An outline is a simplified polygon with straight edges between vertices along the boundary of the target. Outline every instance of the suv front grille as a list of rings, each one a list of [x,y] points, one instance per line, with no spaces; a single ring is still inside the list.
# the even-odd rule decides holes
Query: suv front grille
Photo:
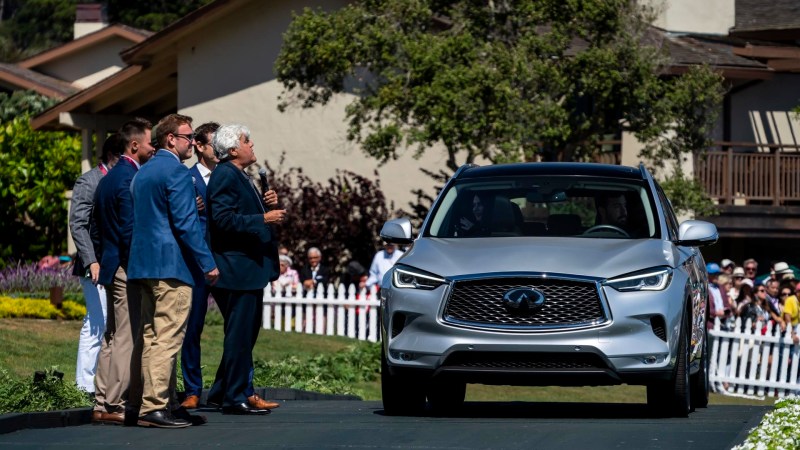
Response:
[[[528,277],[510,277],[456,281],[446,302],[443,319],[447,322],[487,328],[531,329],[571,328],[599,324],[607,320],[595,283],[586,281],[551,279]],[[503,304],[502,300],[505,293],[512,289],[522,287],[533,288],[544,294],[545,302],[539,309],[531,312],[521,313],[508,310]]]
[[[530,370],[545,370],[564,371],[609,369],[608,367],[598,355],[590,353],[535,353],[513,352],[454,352],[445,361],[442,368],[459,369],[479,369]]]

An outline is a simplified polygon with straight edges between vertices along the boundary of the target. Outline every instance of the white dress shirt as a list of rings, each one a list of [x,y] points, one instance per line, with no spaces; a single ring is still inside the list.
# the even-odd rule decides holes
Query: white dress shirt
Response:
[[[385,273],[390,269],[403,254],[403,252],[397,249],[393,253],[389,254],[384,250],[379,251],[374,257],[369,270],[369,276],[366,284],[367,288],[372,286],[381,282]]]

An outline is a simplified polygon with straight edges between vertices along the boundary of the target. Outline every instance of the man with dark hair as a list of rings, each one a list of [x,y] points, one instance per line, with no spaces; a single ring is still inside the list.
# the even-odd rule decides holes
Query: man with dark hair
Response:
[[[190,311],[181,353],[181,366],[186,397],[181,405],[188,410],[197,408],[203,387],[200,340],[204,325],[204,321],[208,306],[209,287],[205,282],[204,275],[197,265],[191,265],[194,282],[192,293],[192,306]],[[215,132],[219,128],[219,124],[215,122],[201,124],[195,131],[195,142],[194,151],[198,159],[197,163],[189,169],[198,199],[198,212],[201,229],[207,243],[209,243],[207,225],[207,210],[205,206],[207,202],[206,188],[212,172],[219,161],[215,155],[211,141]]]
[[[124,149],[124,144],[119,135],[115,133],[107,138],[103,146],[101,161],[98,166],[81,175],[74,184],[69,219],[69,226],[77,251],[76,260],[73,266],[73,275],[78,276],[83,290],[87,312],[84,317],[79,339],[76,370],[76,384],[94,398],[95,392],[95,378],[98,356],[102,343],[106,320],[106,292],[102,285],[98,285],[101,250],[99,232],[92,219],[95,193],[100,180],[116,164]],[[100,384],[106,383],[101,379]]]
[[[102,254],[98,281],[106,288],[108,316],[104,338],[99,356],[96,380],[96,403],[93,418],[96,422],[119,424],[124,423],[126,408],[133,416],[141,397],[141,381],[138,352],[142,349],[136,337],[139,331],[140,299],[136,293],[128,290],[127,275],[134,221],[133,200],[131,196],[131,183],[141,166],[150,159],[154,151],[150,143],[151,123],[144,119],[134,119],[124,124],[119,131],[125,149],[119,161],[99,183],[96,194],[94,212],[101,238]]]
[[[611,225],[625,230],[628,223],[627,201],[625,195],[621,193],[611,193],[598,196],[596,200],[597,216],[597,225]]]
[[[176,373],[177,355],[181,348],[191,305],[192,287],[195,282],[189,265],[196,264],[205,275],[206,280],[212,285],[220,274],[204,238],[198,216],[194,188],[189,171],[181,162],[189,158],[195,143],[190,117],[178,114],[170,114],[159,122],[156,129],[159,149],[152,161],[137,174],[133,187],[134,209],[134,221],[129,278],[141,297],[141,312],[143,349],[141,359],[143,387],[142,403],[137,424],[141,426],[167,428],[180,428],[204,422],[204,417],[190,416],[183,408],[177,408],[176,387]]]

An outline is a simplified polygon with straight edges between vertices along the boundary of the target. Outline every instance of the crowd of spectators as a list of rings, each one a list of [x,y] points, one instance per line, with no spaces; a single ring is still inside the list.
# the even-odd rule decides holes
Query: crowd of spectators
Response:
[[[734,330],[736,319],[740,318],[741,328],[745,327],[749,318],[752,328],[761,323],[761,329],[756,331],[764,334],[771,322],[774,332],[784,332],[789,328],[794,341],[798,343],[797,326],[800,321],[800,305],[796,293],[800,285],[795,269],[786,262],[780,261],[772,263],[768,272],[758,276],[758,262],[753,259],[746,259],[740,267],[731,259],[723,259],[721,263],[709,262],[706,267],[709,283],[709,312],[707,325],[709,329],[714,327],[715,319],[720,319],[722,329]]]

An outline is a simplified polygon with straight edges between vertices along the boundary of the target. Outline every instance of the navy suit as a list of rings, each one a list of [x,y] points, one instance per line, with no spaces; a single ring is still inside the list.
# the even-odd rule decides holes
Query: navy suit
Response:
[[[203,385],[201,365],[201,337],[204,327],[204,322],[208,306],[209,287],[205,281],[204,274],[196,264],[193,270],[194,286],[192,293],[192,305],[187,324],[186,332],[181,352],[181,365],[186,396],[195,395],[199,397],[202,393]],[[201,197],[205,205],[209,204],[206,196],[207,188],[202,176],[197,167],[198,162],[188,170],[193,179],[196,193]],[[197,212],[203,235],[208,243],[209,239],[207,223],[207,208]]]
[[[111,285],[118,268],[127,269],[130,250],[134,216],[130,184],[138,169],[133,162],[124,157],[100,180],[95,195],[95,205],[93,212],[97,226],[100,231],[102,253],[98,284],[105,285]]]
[[[248,177],[238,168],[230,162],[224,162],[217,166],[211,176],[208,186],[208,210],[212,252],[220,271],[220,276],[212,291],[225,319],[225,332],[223,356],[214,385],[209,394],[209,398],[216,400],[221,398],[223,406],[232,406],[247,403],[250,370],[253,364],[252,353],[261,325],[263,310],[263,288],[279,276],[277,239],[272,227],[264,223],[264,210],[261,197]]]

